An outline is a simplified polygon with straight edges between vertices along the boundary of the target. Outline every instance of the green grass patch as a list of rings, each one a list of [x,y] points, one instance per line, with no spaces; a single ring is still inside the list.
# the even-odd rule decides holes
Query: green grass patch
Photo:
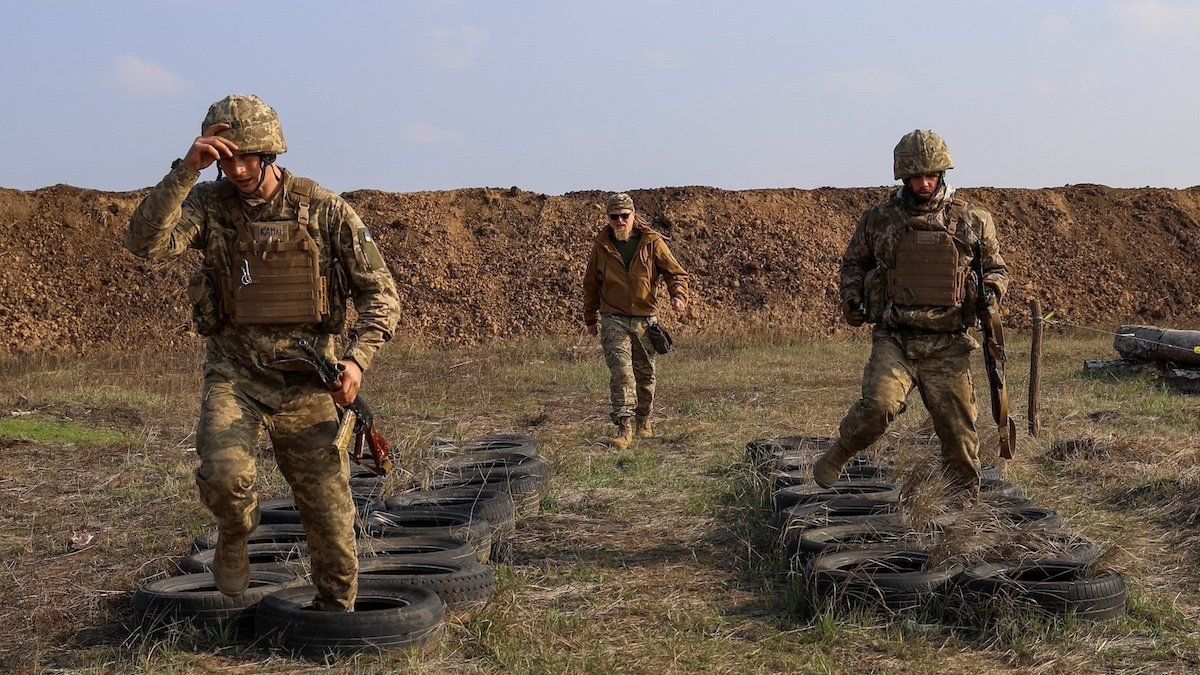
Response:
[[[73,422],[42,420],[22,418],[0,419],[0,438],[17,439],[50,445],[83,444],[106,445],[120,445],[126,441],[126,435],[115,430],[91,427]]]

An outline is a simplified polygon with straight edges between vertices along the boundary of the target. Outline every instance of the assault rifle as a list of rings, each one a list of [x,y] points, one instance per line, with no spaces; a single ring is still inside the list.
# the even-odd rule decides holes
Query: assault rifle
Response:
[[[997,425],[999,436],[999,456],[1010,460],[1016,447],[1017,432],[1015,423],[1010,416],[1004,368],[1006,357],[1001,316],[998,303],[989,301],[994,295],[984,282],[984,273],[981,244],[975,243],[975,259],[973,263],[979,284],[978,311],[984,343],[983,354],[989,385],[992,416]]]
[[[354,462],[380,476],[385,475],[392,470],[391,450],[388,443],[375,427],[373,413],[360,393],[347,407],[338,406],[340,423],[333,445],[343,452],[348,452]],[[313,343],[306,340],[299,340],[298,345],[306,355],[325,385],[331,388],[335,387],[345,367],[318,354]],[[364,443],[370,452],[373,466],[364,465]],[[354,448],[350,448],[352,440]]]

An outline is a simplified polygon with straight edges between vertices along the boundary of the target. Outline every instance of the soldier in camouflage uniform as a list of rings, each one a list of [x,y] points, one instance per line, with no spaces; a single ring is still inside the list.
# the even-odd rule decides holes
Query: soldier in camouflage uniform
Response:
[[[218,520],[219,530],[213,573],[220,592],[236,598],[248,585],[247,538],[259,522],[253,450],[264,426],[269,434],[277,464],[294,493],[312,554],[317,609],[352,611],[357,587],[354,509],[348,485],[348,457],[332,444],[339,423],[334,403],[351,403],[378,349],[392,337],[399,313],[396,286],[367,228],[343,198],[277,166],[273,160],[287,149],[275,111],[256,96],[231,95],[212,105],[190,150],[144,198],[132,217],[125,244],[134,255],[159,260],[198,248],[204,257],[188,288],[198,333],[207,336],[200,418],[195,439],[201,464],[195,474],[201,499]],[[345,370],[332,396],[303,358],[298,340],[312,341],[323,356],[339,359]],[[342,349],[336,344],[345,322],[347,299],[353,297],[358,316]],[[226,178],[196,184],[200,171],[217,161]]]
[[[620,448],[629,447],[635,434],[641,438],[653,437],[650,418],[655,388],[655,353],[647,333],[650,322],[657,320],[656,289],[660,277],[666,280],[672,309],[677,312],[685,311],[688,291],[688,275],[675,259],[664,238],[636,214],[632,198],[626,193],[609,196],[606,205],[609,224],[599,230],[594,240],[584,278],[584,324],[591,335],[600,334],[610,374],[611,418],[618,428],[608,444]]]
[[[834,484],[846,463],[857,453],[875,442],[893,419],[905,410],[907,396],[915,386],[920,392],[939,439],[946,476],[965,490],[978,490],[979,468],[975,397],[970,372],[970,352],[979,346],[966,330],[975,326],[979,303],[999,303],[1007,290],[1008,278],[991,215],[957,196],[944,177],[953,164],[946,143],[934,132],[916,130],[904,136],[894,150],[894,176],[905,183],[887,201],[870,209],[860,220],[844,255],[840,272],[841,309],[849,325],[875,324],[871,357],[864,372],[861,399],[853,405],[839,427],[839,437],[814,466],[814,480],[824,488]],[[971,266],[977,254],[982,258],[987,297],[979,298],[979,282]]]

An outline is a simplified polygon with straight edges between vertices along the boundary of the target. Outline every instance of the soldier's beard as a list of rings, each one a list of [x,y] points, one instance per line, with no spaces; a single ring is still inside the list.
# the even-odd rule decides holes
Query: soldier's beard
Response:
[[[612,227],[614,238],[620,241],[628,241],[631,237],[633,228],[631,223],[630,225],[616,226]]]
[[[937,198],[942,193],[945,186],[945,179],[939,179],[932,192],[927,196],[919,194],[906,182],[904,186],[905,195],[912,203],[924,205],[928,204]]]

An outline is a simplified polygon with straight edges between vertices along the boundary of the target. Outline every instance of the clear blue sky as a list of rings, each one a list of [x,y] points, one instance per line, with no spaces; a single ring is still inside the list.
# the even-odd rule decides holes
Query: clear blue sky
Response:
[[[890,152],[900,135],[916,127],[935,129],[947,137],[959,168],[950,177],[958,185],[1036,187],[1091,181],[1116,186],[1191,186],[1200,180],[1200,3],[1141,0],[1120,1],[858,2],[565,1],[257,2],[230,0],[4,2],[0,32],[0,67],[6,92],[0,110],[0,143],[8,155],[0,167],[0,186],[28,189],[58,183],[105,189],[131,189],[155,183],[195,137],[208,104],[229,92],[256,92],[279,110],[291,149],[281,163],[338,191],[366,187],[397,191],[511,184],[543,192],[701,184],[729,188],[881,185],[891,182]]]

